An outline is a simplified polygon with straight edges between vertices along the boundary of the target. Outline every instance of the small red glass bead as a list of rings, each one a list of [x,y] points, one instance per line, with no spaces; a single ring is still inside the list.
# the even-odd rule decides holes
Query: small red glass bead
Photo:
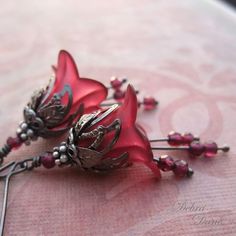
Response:
[[[42,156],[41,157],[41,162],[44,167],[48,169],[53,168],[55,165],[55,160],[52,154],[53,153],[46,153]]]
[[[123,100],[125,96],[125,92],[121,90],[119,90],[119,89],[115,91],[113,95],[114,99],[118,101],[119,101]]]
[[[173,170],[174,174],[179,177],[183,177],[187,175],[188,171],[188,163],[186,161],[182,160],[179,160],[175,161],[175,168]]]
[[[217,154],[218,148],[217,144],[214,142],[210,143],[205,143],[204,146],[205,147],[204,156],[207,158],[211,158],[215,156]]]
[[[182,144],[182,135],[179,133],[175,132],[171,132],[168,136],[168,141],[169,145],[173,146],[177,146]]]
[[[159,168],[163,171],[168,171],[173,170],[173,169],[175,165],[173,158],[169,157],[171,156],[165,155],[163,157],[162,155],[159,159],[158,164]]]
[[[194,156],[199,156],[203,154],[205,150],[205,146],[199,142],[192,142],[189,146],[189,150],[190,154],[192,154]]]
[[[151,110],[155,109],[158,103],[157,102],[155,99],[156,98],[150,97],[145,97],[143,100],[144,109],[147,110]]]
[[[7,145],[10,146],[11,149],[18,149],[22,144],[23,143],[21,139],[18,137],[12,138],[14,137],[9,137],[7,140]]]
[[[194,141],[194,136],[190,133],[186,133],[182,135],[182,145],[188,145]]]
[[[110,83],[113,89],[119,89],[122,85],[123,82],[119,79],[115,77],[112,77]]]

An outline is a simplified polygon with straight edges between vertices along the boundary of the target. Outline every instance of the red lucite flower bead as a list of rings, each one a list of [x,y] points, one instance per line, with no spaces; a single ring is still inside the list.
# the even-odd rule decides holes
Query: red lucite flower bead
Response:
[[[215,157],[216,153],[217,155],[218,148],[217,144],[214,142],[210,143],[205,143],[204,145],[205,149],[204,151],[204,155],[206,158],[210,158]]]
[[[100,103],[107,97],[107,89],[101,82],[90,79],[80,77],[76,64],[72,56],[65,50],[61,50],[58,57],[58,63],[57,67],[53,67],[56,76],[54,84],[52,89],[45,102],[48,102],[53,95],[63,90],[64,86],[67,85],[72,89],[73,98],[73,102],[72,107],[69,113],[65,118],[66,119],[78,109],[79,105],[83,103],[85,112],[90,112],[92,108],[93,110],[98,108]],[[64,96],[62,100],[62,104],[67,104],[68,100],[68,96]]]
[[[149,167],[157,177],[160,177],[160,171],[156,163],[153,159],[153,155],[149,140],[148,139],[143,128],[142,129],[140,125],[136,124],[137,111],[138,107],[136,93],[133,87],[129,85],[125,94],[124,102],[120,106],[119,108],[114,111],[100,122],[96,125],[102,125],[107,126],[112,123],[115,119],[119,119],[121,122],[121,129],[119,137],[116,143],[110,151],[106,155],[105,153],[104,159],[109,158],[117,157],[124,153],[128,153],[129,157],[129,161],[132,163],[137,162],[142,163]],[[109,135],[105,137],[101,145],[101,149],[105,147],[110,141],[110,137]]]
[[[145,97],[143,100],[144,109],[147,110],[151,110],[155,109],[157,105],[157,100],[156,102],[155,98],[151,97]]]
[[[7,144],[10,148],[14,150],[14,149],[18,149],[22,144],[23,143],[21,139],[18,137],[12,138],[14,137],[9,137],[6,142],[7,142]]]
[[[174,174],[179,177],[183,177],[187,175],[188,171],[188,163],[186,161],[182,160],[179,160],[175,161],[175,166],[173,170]]]
[[[205,146],[199,142],[192,142],[189,147],[189,151],[191,155],[192,154],[194,156],[199,156],[203,154],[205,150]]]
[[[182,135],[179,133],[175,132],[171,132],[168,136],[168,141],[169,145],[174,146],[178,146],[182,144],[183,138],[182,140]]]
[[[55,74],[55,80],[52,80],[49,86],[44,90],[37,92],[24,111],[25,122],[29,124],[33,131],[36,130],[37,135],[45,138],[52,137],[56,135],[60,135],[67,131],[76,121],[80,117],[82,113],[89,113],[100,108],[100,103],[105,100],[107,93],[107,88],[101,83],[97,81],[80,77],[75,62],[70,54],[62,49],[59,54],[57,67],[53,67]],[[40,124],[40,130],[38,125],[37,117],[42,120],[43,124]],[[33,116],[32,113],[29,109],[35,113]]]
[[[46,153],[42,156],[40,157],[41,163],[45,168],[49,169],[54,167],[55,165],[55,160],[52,154],[53,153],[46,152],[48,153]]]

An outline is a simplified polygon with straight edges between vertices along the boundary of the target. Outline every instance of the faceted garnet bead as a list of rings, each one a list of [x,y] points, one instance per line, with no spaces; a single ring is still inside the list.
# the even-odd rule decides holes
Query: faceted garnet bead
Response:
[[[46,154],[45,152],[45,154],[41,156],[41,162],[44,167],[48,169],[53,168],[55,165],[55,159],[52,154],[52,153],[47,152]]]
[[[147,110],[151,110],[155,109],[158,103],[155,99],[156,98],[150,97],[145,97],[143,100],[144,109]]]
[[[125,96],[125,92],[119,89],[115,91],[113,95],[114,99],[118,101],[122,101],[123,100]]]
[[[175,163],[175,168],[173,170],[174,174],[179,177],[183,177],[187,175],[188,171],[188,163],[186,161],[182,160],[176,160]]]
[[[113,89],[120,89],[121,85],[122,87],[123,81],[115,77],[112,77],[110,81],[110,83]]]
[[[203,154],[205,150],[205,146],[199,142],[192,142],[189,146],[189,150],[190,154],[192,154],[194,156],[199,156]]]
[[[182,136],[182,145],[187,145],[191,144],[194,140],[194,138],[193,134],[189,133],[184,133]]]
[[[173,158],[171,158],[171,157],[167,155],[164,155],[160,157],[158,161],[158,167],[163,171],[168,171],[173,170],[173,169],[175,165]]]
[[[175,132],[171,132],[168,136],[168,141],[169,145],[173,146],[177,146],[182,144],[182,135],[179,133]]]
[[[12,149],[17,149],[21,146],[23,142],[22,141],[19,137],[16,137],[12,138],[14,137],[9,137],[7,140],[7,145]]]
[[[217,153],[218,147],[216,143],[214,142],[209,143],[211,142],[207,143],[204,144],[205,149],[204,151],[204,155],[206,158],[210,158],[214,157]]]

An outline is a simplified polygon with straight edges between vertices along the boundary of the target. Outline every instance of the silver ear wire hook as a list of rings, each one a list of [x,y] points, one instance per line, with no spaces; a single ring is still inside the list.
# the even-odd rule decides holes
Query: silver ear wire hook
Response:
[[[31,170],[34,168],[39,166],[40,164],[40,158],[38,157],[34,158],[31,158],[16,162],[16,161],[11,162],[5,165],[0,168],[0,180],[3,180],[4,182],[4,191],[2,207],[1,215],[0,228],[0,235],[2,236],[4,231],[4,226],[6,214],[7,204],[8,195],[9,191],[9,186],[10,178],[14,175],[18,174],[27,170]]]

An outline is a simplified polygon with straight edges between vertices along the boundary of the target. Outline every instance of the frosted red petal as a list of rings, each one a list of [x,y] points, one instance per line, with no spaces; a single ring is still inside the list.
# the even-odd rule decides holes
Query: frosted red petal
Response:
[[[160,177],[160,170],[156,164],[153,160],[153,154],[147,137],[143,129],[141,129],[139,125],[136,125],[137,107],[138,107],[136,93],[133,87],[129,85],[125,95],[124,102],[118,109],[113,112],[99,123],[98,125],[104,125],[106,126],[112,123],[115,119],[119,119],[121,122],[121,130],[119,138],[117,142],[113,147],[111,151],[104,156],[104,158],[110,158],[117,157],[124,153],[128,152],[130,162],[139,162],[144,164],[150,168],[157,177]],[[102,144],[104,148],[111,140],[111,136],[107,135],[104,139]]]

